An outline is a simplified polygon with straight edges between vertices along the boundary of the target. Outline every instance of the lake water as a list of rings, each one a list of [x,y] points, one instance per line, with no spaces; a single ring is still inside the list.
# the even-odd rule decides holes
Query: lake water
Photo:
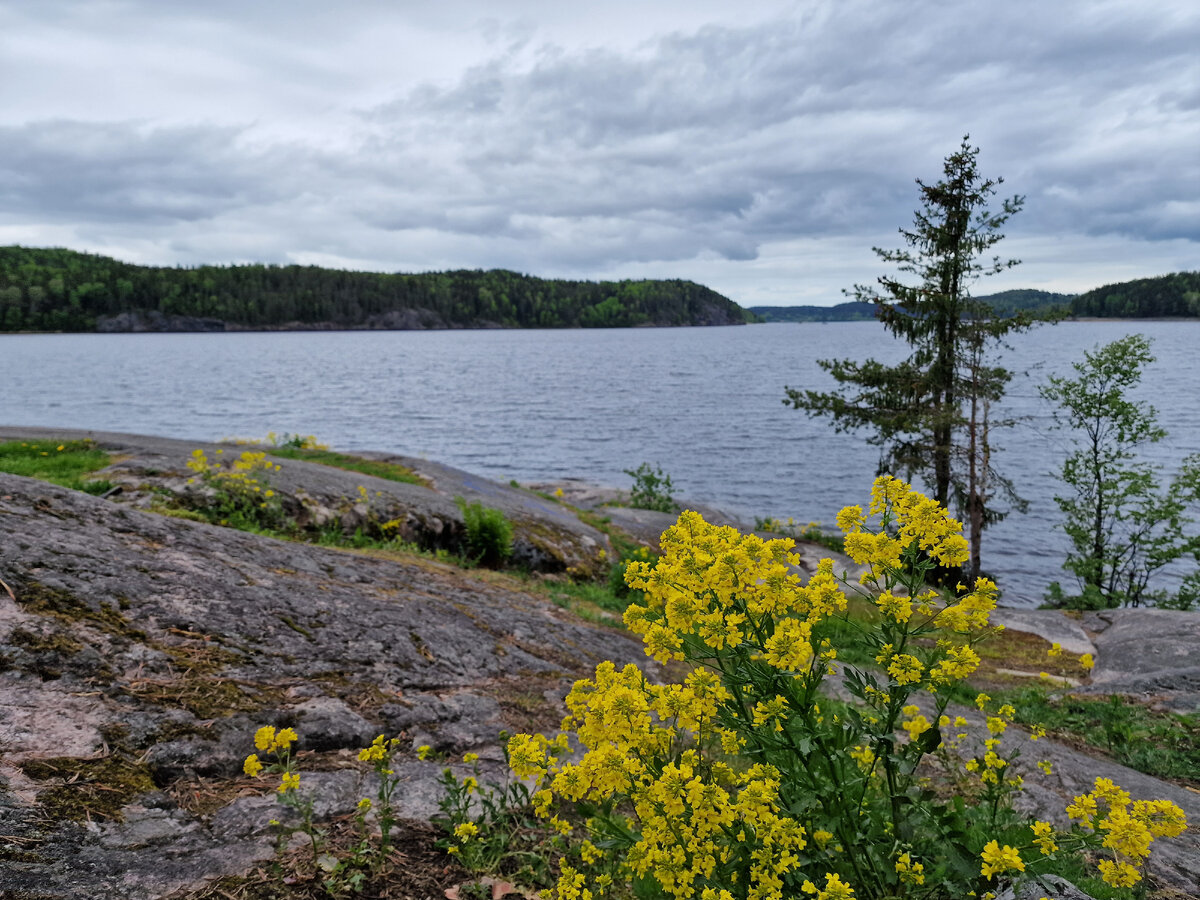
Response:
[[[899,360],[906,351],[875,322],[666,329],[0,336],[0,423],[113,430],[209,440],[227,436],[263,436],[267,431],[312,433],[340,450],[372,449],[424,456],[501,480],[579,479],[627,488],[625,471],[647,460],[671,474],[678,496],[711,503],[747,517],[770,516],[829,522],[843,505],[866,502],[878,455],[875,447],[782,405],[784,386],[826,388],[831,383],[815,360],[844,357]],[[1024,421],[995,436],[997,468],[1018,483],[1031,508],[984,533],[983,566],[999,575],[1008,605],[1036,604],[1049,581],[1058,578],[1067,540],[1057,528],[1054,474],[1068,450],[1065,436],[1050,429],[1049,410],[1036,391],[1049,374],[1063,374],[1084,350],[1136,331],[1152,337],[1158,361],[1144,375],[1142,398],[1153,401],[1171,435],[1153,450],[1167,464],[1200,449],[1199,377],[1195,364],[1200,322],[1111,322],[1062,323],[1017,337],[1004,362],[1017,372],[1000,412]]]

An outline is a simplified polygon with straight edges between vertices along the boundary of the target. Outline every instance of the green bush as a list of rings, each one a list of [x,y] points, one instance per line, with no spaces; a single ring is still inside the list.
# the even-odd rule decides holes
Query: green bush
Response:
[[[479,564],[495,567],[502,565],[512,554],[513,544],[513,527],[501,510],[484,506],[478,501],[467,503],[463,497],[456,497],[455,501],[463,515],[466,532],[466,555]]]
[[[635,508],[666,512],[673,512],[677,507],[675,500],[671,494],[672,486],[671,478],[659,466],[652,469],[648,463],[643,462],[636,470],[623,470],[635,480],[631,489],[631,505]]]

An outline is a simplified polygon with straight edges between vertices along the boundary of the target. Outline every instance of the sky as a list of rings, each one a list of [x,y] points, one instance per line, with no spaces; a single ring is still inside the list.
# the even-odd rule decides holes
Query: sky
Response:
[[[810,2],[479,0],[288,0],[0,0],[0,244],[71,247],[147,264],[272,262],[405,272],[500,267],[542,276],[592,279],[662,277],[695,279],[746,305],[838,304],[845,289],[893,273],[871,248],[897,248],[919,202],[916,180],[937,181],[944,160],[969,133],[983,176],[1005,178],[996,195],[1026,198],[995,251],[1023,264],[974,286],[976,295],[1020,286],[1075,293],[1107,283],[1200,267],[1200,5],[1191,0],[814,0]]]

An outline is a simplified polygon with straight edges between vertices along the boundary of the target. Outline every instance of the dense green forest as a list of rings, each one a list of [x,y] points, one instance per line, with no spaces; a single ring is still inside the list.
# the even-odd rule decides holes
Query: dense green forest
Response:
[[[176,268],[133,265],[103,256],[66,250],[0,246],[0,331],[83,331],[271,329],[287,327],[382,328],[511,327],[602,327],[742,324],[748,314],[731,300],[701,285],[681,280],[593,282],[542,279],[503,270],[399,274],[343,271],[309,266],[241,265]]]
[[[1200,272],[1181,272],[1153,278],[1141,279],[1103,286],[1075,297],[1071,304],[1072,315],[1091,317],[1200,317]]]

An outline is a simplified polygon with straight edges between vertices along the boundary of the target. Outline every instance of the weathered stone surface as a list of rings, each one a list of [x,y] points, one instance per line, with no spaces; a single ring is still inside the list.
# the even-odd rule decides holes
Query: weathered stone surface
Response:
[[[1096,648],[1079,621],[1058,610],[1022,609],[1002,607],[994,611],[991,617],[992,624],[1001,625],[1010,630],[1036,635],[1051,643],[1059,643],[1065,652],[1076,655],[1087,653],[1096,654]]]
[[[1092,896],[1085,893],[1066,880],[1056,875],[1045,875],[1034,881],[1023,884],[1016,892],[1011,888],[1006,889],[998,894],[996,900],[1038,900],[1043,897],[1047,900],[1093,900]]]
[[[335,521],[350,534],[367,519],[367,505],[361,502],[360,487],[367,492],[372,510],[380,521],[399,521],[398,536],[426,549],[463,550],[466,528],[454,498],[459,497],[501,510],[514,525],[514,563],[534,571],[591,573],[603,571],[613,551],[606,535],[579,520],[570,509],[529,492],[427,460],[385,453],[361,452],[362,457],[408,466],[425,478],[429,486],[398,482],[300,460],[279,459],[281,469],[269,475],[271,486],[281,498],[286,511],[302,523],[319,527]],[[193,450],[202,449],[210,461],[237,455],[248,448],[214,443],[115,433],[62,429],[0,427],[0,441],[18,439],[90,439],[119,457],[113,465],[96,474],[123,488],[113,500],[145,508],[157,500],[155,491],[203,496],[204,488],[187,482],[193,474],[185,467]]]
[[[1174,711],[1187,713],[1200,711],[1200,612],[1134,608],[1110,610],[1089,614],[1084,618],[1084,627],[1095,627],[1096,665],[1092,673],[1091,684],[1080,689],[1091,693],[1127,695]]]
[[[13,592],[0,588],[0,639],[8,645],[14,630],[63,639],[45,659],[14,653],[0,679],[4,764],[0,776],[0,833],[23,836],[21,860],[0,867],[0,896],[156,898],[210,878],[243,870],[272,852],[267,820],[278,813],[270,784],[241,783],[240,767],[258,724],[294,725],[301,733],[303,783],[321,787],[323,813],[350,811],[365,785],[351,749],[383,731],[453,750],[493,743],[505,722],[504,691],[558,683],[558,696],[603,657],[648,665],[638,641],[620,631],[581,623],[503,575],[470,573],[416,557],[399,561],[292,543],[157,515],[31,480],[0,474],[0,578]],[[37,797],[52,784],[24,773],[20,764],[55,757],[98,762],[117,757],[149,776],[159,791],[129,796],[117,822],[97,814],[90,825],[40,820]],[[405,758],[398,765],[408,779],[403,808],[425,817],[435,809],[438,765]],[[190,797],[194,790],[228,792],[214,811],[178,807],[170,797]],[[309,771],[312,763],[331,755],[337,771]]]

